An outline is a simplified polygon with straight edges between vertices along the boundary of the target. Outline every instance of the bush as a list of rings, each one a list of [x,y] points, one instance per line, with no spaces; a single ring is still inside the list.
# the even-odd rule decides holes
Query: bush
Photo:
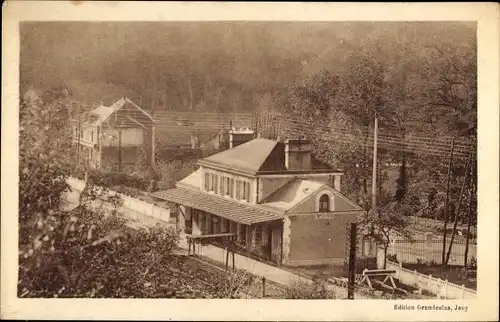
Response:
[[[476,258],[472,256],[468,263],[467,264],[468,269],[476,270],[477,268],[477,262]]]
[[[398,263],[397,255],[395,254],[387,254],[386,259],[387,257],[387,261],[392,261],[390,262]]]
[[[312,283],[307,282],[298,280],[294,282],[289,286],[285,290],[283,296],[286,299],[333,299],[337,298],[334,292],[327,288],[327,284],[316,281]]]

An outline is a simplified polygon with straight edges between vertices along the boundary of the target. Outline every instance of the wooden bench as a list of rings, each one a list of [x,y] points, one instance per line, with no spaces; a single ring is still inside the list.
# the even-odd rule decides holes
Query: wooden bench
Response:
[[[219,234],[215,234],[195,235],[189,234],[191,235],[185,235],[188,243],[188,256],[192,255],[191,254],[191,247],[193,252],[192,256],[195,257],[196,255],[195,245],[203,240],[215,240],[224,241],[224,250],[226,253],[225,265],[226,269],[229,267],[229,255],[232,254],[232,265],[235,270],[235,252],[234,239],[237,235],[233,233],[221,233]]]
[[[397,290],[404,293],[408,293],[405,290],[398,288],[394,280],[396,274],[396,270],[371,270],[365,269],[362,274],[362,278],[360,284],[366,283],[368,285],[369,289],[373,290],[373,284],[376,284],[388,290],[393,291]],[[370,280],[374,277],[385,277],[383,281],[377,280]],[[391,285],[386,284],[387,281],[390,281]]]

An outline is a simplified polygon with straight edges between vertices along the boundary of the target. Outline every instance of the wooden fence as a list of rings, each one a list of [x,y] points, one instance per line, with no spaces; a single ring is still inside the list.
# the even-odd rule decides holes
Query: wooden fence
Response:
[[[438,298],[451,299],[476,299],[476,291],[465,287],[464,285],[459,285],[434,277],[431,275],[425,275],[402,267],[402,263],[395,263],[387,260],[386,269],[396,270],[396,276],[401,283],[435,294]]]

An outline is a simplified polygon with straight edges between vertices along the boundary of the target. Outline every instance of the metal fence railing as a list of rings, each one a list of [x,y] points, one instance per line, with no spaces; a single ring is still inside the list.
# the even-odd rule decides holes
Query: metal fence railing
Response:
[[[387,252],[387,256],[394,258],[403,263],[422,263],[427,262],[442,263],[443,240],[439,238],[433,238],[431,239],[401,240],[393,240],[389,245]],[[465,240],[454,240],[449,260],[449,264],[454,265],[464,265],[466,242]],[[477,245],[474,240],[469,241],[468,249],[467,262],[477,259]],[[449,244],[451,240],[447,240],[445,252],[448,252]]]

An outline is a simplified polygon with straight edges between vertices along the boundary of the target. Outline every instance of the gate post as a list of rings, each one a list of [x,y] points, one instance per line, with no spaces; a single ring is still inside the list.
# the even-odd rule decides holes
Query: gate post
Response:
[[[348,290],[348,299],[354,299],[354,289],[355,271],[356,249],[356,243],[357,239],[356,236],[357,228],[357,224],[355,223],[351,223],[350,228],[350,244],[349,257],[349,261]]]

